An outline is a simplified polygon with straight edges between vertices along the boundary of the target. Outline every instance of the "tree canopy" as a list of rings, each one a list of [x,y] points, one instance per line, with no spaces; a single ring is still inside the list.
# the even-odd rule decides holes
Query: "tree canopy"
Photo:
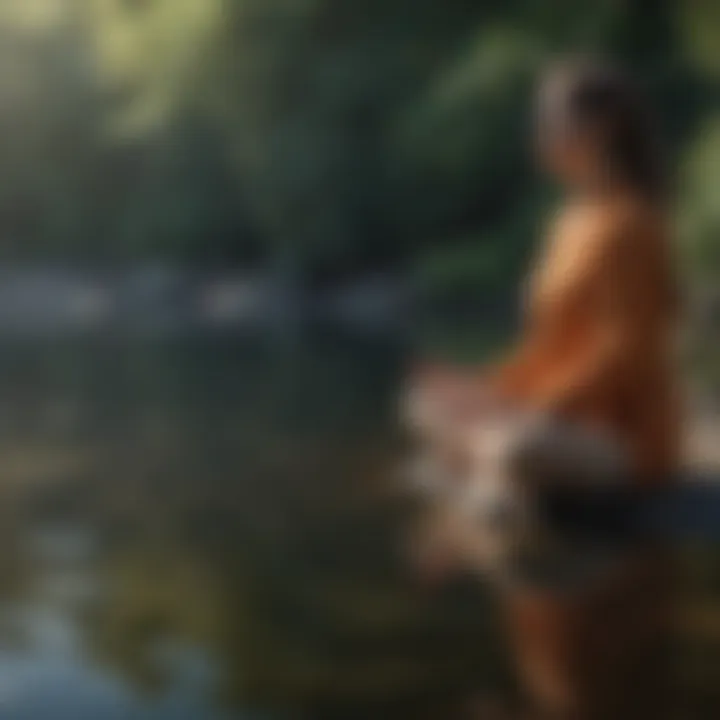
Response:
[[[591,7],[567,0],[541,4],[525,0],[483,3],[377,0],[5,0],[0,6],[0,46],[5,70],[0,75],[0,229],[6,258],[58,257],[98,263],[147,259],[268,263],[321,278],[411,262],[429,282],[443,282],[446,276],[484,287],[501,286],[518,267],[536,234],[548,193],[532,172],[528,133],[532,84],[543,61],[561,52],[599,51],[625,60],[645,79],[660,114],[677,174],[683,247],[705,275],[719,274],[720,115],[718,93],[720,18],[711,4],[671,2],[595,3]]]

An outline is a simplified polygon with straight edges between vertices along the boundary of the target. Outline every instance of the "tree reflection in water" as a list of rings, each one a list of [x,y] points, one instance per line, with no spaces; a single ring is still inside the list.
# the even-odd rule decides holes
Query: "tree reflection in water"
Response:
[[[392,405],[402,357],[397,349],[326,340],[291,348],[219,339],[159,343],[45,343],[6,348],[0,361],[3,405],[0,445],[0,616],[1,662],[23,663],[32,681],[15,699],[24,716],[42,718],[43,693],[70,716],[80,707],[123,708],[123,717],[180,718],[246,717],[250,709],[296,716],[376,717],[392,711],[395,717],[452,717],[453,707],[480,692],[508,693],[510,685],[492,608],[479,588],[457,586],[432,596],[420,591],[396,557],[399,512],[387,493],[396,441],[392,429]],[[691,625],[701,628],[704,645],[688,645],[685,655],[694,684],[717,685],[709,670],[717,653],[719,606],[710,602],[713,562],[694,553]],[[65,693],[55,694],[45,676],[57,667],[66,669]]]

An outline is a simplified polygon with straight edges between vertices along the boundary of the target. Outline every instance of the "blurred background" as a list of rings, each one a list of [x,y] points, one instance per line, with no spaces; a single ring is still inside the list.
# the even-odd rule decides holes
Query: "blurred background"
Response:
[[[459,702],[478,694],[513,694],[497,620],[479,588],[453,588],[430,597],[419,592],[396,554],[397,518],[389,492],[397,440],[393,410],[407,356],[421,352],[477,361],[498,349],[514,330],[519,282],[554,196],[532,170],[531,134],[532,86],[545,60],[568,51],[599,51],[626,62],[643,78],[659,113],[677,183],[678,252],[688,291],[685,356],[693,413],[690,460],[705,465],[720,461],[720,190],[720,4],[676,0],[579,2],[379,0],[0,0],[0,719],[449,718]],[[706,547],[687,547],[683,588],[683,642],[678,654],[689,717],[715,718],[720,705],[720,554]]]

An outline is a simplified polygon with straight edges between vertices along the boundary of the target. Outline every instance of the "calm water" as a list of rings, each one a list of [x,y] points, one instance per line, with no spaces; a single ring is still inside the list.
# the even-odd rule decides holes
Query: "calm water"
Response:
[[[403,357],[393,347],[326,340],[295,345],[210,339],[161,343],[45,342],[0,347],[0,718],[18,720],[107,718],[161,720],[311,718],[451,718],[457,704],[477,694],[512,692],[496,616],[481,588],[457,585],[433,596],[419,589],[397,557],[398,509],[389,492],[396,446],[391,412]],[[687,629],[681,657],[693,705],[712,707],[720,673],[720,604],[716,600],[720,579],[714,556],[693,551],[686,565]]]

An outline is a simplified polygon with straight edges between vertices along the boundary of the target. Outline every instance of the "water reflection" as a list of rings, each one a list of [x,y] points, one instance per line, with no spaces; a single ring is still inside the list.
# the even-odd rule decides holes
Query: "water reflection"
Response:
[[[398,349],[326,340],[291,347],[206,337],[200,341],[122,344],[98,341],[15,344],[0,351],[0,679],[0,718],[122,718],[175,719],[335,717],[450,717],[469,698],[481,692],[504,693],[512,691],[492,607],[479,588],[457,586],[432,596],[420,592],[395,554],[398,510],[387,494],[389,461],[395,450],[391,411],[401,360]],[[685,657],[707,677],[720,637],[708,629],[720,616],[710,588],[712,561],[700,560],[693,567],[694,589],[695,625],[706,646],[692,645]],[[697,689],[698,703],[710,703],[708,691]]]

